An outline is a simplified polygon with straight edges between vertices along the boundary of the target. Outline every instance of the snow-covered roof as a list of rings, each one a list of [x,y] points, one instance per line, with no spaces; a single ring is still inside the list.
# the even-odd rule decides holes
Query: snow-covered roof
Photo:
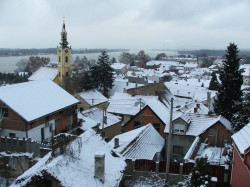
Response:
[[[250,123],[249,123],[239,131],[232,136],[232,138],[240,153],[242,154],[246,153],[244,152],[250,148]]]
[[[83,120],[81,128],[84,130],[86,130],[93,127],[97,126],[97,124],[99,124],[98,128],[101,129],[102,129],[103,114],[103,110],[102,110],[98,108],[92,108],[78,113],[78,119],[82,119]],[[121,118],[112,114],[107,112],[106,114],[107,118],[107,123],[104,123],[104,128],[106,128],[115,124],[116,124],[121,121]]]
[[[186,113],[180,116],[176,115],[173,116],[173,120],[177,119],[178,118],[182,118],[186,121],[187,117],[191,122],[186,133],[186,135],[197,136],[201,134],[206,131],[206,130],[217,122],[220,121],[225,127],[225,128],[231,132],[232,132],[232,130],[231,123],[226,119],[222,116],[210,115],[199,114],[193,113],[195,114],[190,113]],[[164,132],[167,133],[169,133],[169,123],[168,123],[165,128]]]
[[[0,100],[2,101],[27,121],[29,122],[37,119],[44,116],[78,103],[79,101],[55,83],[52,81],[47,79],[47,80],[34,81],[16,84],[0,87]]]
[[[31,75],[28,79],[30,81],[38,80],[47,79],[54,80],[58,73],[58,72],[57,68],[49,67],[41,67]]]
[[[116,136],[109,142],[109,146],[114,146],[114,140],[115,138],[119,138],[119,147],[113,149],[120,153],[127,159],[144,159],[153,160],[154,157],[157,152],[161,152],[164,146],[164,140],[161,136],[154,128],[151,124],[142,127]]]
[[[210,92],[211,94],[211,98],[215,97],[217,92],[216,91],[208,90],[208,89],[204,87],[190,86],[176,84],[173,82],[164,82],[165,86],[169,89],[172,94],[176,96],[192,98],[193,101],[197,101],[201,102],[207,100],[207,93]]]
[[[196,63],[187,62],[184,66],[184,69],[186,67],[190,68],[194,68],[198,67],[198,64]]]
[[[210,83],[210,80],[201,79],[189,78],[191,79],[182,80],[184,79],[180,80],[170,81],[169,84],[175,84],[187,86],[199,87],[203,87],[202,86],[206,88],[208,88]]]
[[[202,143],[201,144],[196,154],[194,159],[196,159],[202,157],[207,157],[210,164],[217,165],[224,165],[227,160],[227,156],[223,155],[225,148],[226,147],[221,147],[209,146],[208,144]]]
[[[132,96],[126,93],[120,93],[116,92],[111,98],[109,101],[110,103],[107,109],[108,112],[120,114],[130,115],[134,115],[138,113],[140,109],[140,98],[142,103],[141,108],[142,108],[147,105],[148,101],[152,99],[156,99],[159,97],[155,96],[142,96],[140,95]]]
[[[120,63],[114,63],[110,66],[114,69],[122,69],[125,65],[126,67],[126,64]]]
[[[114,92],[118,92],[123,93],[124,91],[125,88],[126,90],[131,88],[135,88],[136,86],[140,87],[138,86],[143,86],[143,84],[139,84],[128,82],[128,79],[115,79],[113,83],[113,87],[112,88],[109,92],[109,95],[112,96],[116,93]]]
[[[197,109],[196,113],[201,114],[208,114],[209,110],[204,104],[200,103],[191,102],[187,104],[184,104],[186,105],[182,107],[177,110],[185,113],[195,113],[195,108]]]
[[[91,106],[97,105],[104,102],[108,101],[109,100],[98,91],[96,90],[88,90],[90,91],[85,91],[78,93],[78,96],[82,98],[84,100]]]
[[[60,182],[62,186],[118,186],[123,174],[126,164],[123,157],[114,157],[112,154],[112,149],[100,136],[96,134],[94,130],[90,129],[81,135],[70,143],[72,149],[72,152],[76,153],[77,158],[73,162],[71,157],[66,154],[57,156],[50,161],[48,160],[51,156],[51,152],[44,157],[36,164],[16,179],[21,182],[12,186],[24,186],[30,181],[31,177],[38,175],[41,176],[43,171],[48,173],[55,178]],[[101,152],[105,154],[105,179],[103,184],[99,179],[94,177],[94,156],[97,152]]]

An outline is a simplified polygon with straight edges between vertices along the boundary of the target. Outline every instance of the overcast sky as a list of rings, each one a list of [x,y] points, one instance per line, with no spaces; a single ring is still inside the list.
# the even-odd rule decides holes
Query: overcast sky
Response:
[[[250,49],[250,0],[0,0],[0,48],[43,48],[56,47],[60,41],[60,34],[62,26],[62,16],[66,16],[66,29],[68,33],[68,41],[72,48],[116,48],[141,49],[225,49],[229,42],[233,42],[237,44],[240,49]]]

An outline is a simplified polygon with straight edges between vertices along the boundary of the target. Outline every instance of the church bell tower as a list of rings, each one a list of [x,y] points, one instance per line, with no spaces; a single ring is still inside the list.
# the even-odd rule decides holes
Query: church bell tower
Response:
[[[63,87],[64,89],[67,80],[70,76],[71,58],[71,47],[68,47],[67,34],[65,26],[65,19],[63,16],[63,25],[61,35],[61,40],[60,45],[61,46],[57,47],[58,65],[58,71],[59,85]]]

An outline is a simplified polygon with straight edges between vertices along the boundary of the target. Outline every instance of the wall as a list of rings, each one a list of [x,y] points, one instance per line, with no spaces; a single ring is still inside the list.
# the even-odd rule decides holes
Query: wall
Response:
[[[171,155],[171,159],[175,159],[179,162],[184,162],[184,157],[188,151],[193,142],[195,138],[195,136],[191,136],[183,135],[172,134],[172,140],[171,153],[170,151]],[[181,146],[183,149],[183,153],[181,154],[174,154],[173,151],[173,146]],[[167,149],[167,141],[168,143],[167,138],[167,134],[166,137],[166,151]]]
[[[133,118],[125,124],[124,128],[125,132],[127,132],[133,130],[134,130],[134,121],[141,121],[142,119],[142,126],[144,126],[148,124],[149,123],[153,124],[155,122],[159,122],[160,124],[160,135],[164,138],[165,136],[164,131],[165,125],[152,111],[149,107],[145,107],[144,109]]]
[[[131,95],[135,94],[136,95],[157,95],[157,92],[165,90],[167,90],[167,87],[162,83],[156,83],[154,84],[150,84],[148,85],[135,88],[127,89],[127,93]]]
[[[216,123],[205,131],[205,132],[200,135],[201,142],[204,142],[207,138],[207,141],[211,144],[209,145],[215,146],[215,145],[220,147],[224,147],[222,140],[225,139],[229,140],[228,141],[228,143],[232,143],[232,138],[231,140],[232,133],[227,130],[224,125],[223,125],[219,122]],[[218,133],[217,137],[215,136],[209,136],[209,130],[212,129],[213,129],[217,131]],[[216,142],[217,140],[217,144]]]
[[[250,172],[247,168],[243,162],[243,159],[241,158],[239,153],[236,147],[234,145],[234,156],[232,174],[231,186],[234,187],[249,187],[250,181],[250,177],[249,172]]]
[[[121,133],[121,122],[120,122],[118,123],[117,123],[113,125],[106,128],[104,128],[105,136],[106,137],[108,137],[110,141],[114,136],[115,136]],[[97,132],[101,134],[102,131],[100,130]]]

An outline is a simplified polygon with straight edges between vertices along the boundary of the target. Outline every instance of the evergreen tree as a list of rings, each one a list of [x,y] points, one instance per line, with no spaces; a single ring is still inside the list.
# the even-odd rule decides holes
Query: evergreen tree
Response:
[[[95,88],[96,88],[106,96],[108,96],[108,91],[112,88],[114,79],[113,76],[113,71],[114,71],[109,60],[109,56],[106,51],[103,51],[99,57],[98,60],[97,65],[93,66],[91,69],[91,76],[93,79],[93,83],[95,84]]]
[[[191,186],[196,187],[200,187],[201,185],[205,186],[209,186],[211,181],[210,168],[210,166],[207,157],[203,158],[203,157],[196,159],[196,162],[194,167],[192,171],[191,180]]]
[[[219,89],[220,84],[219,83],[215,72],[212,73],[212,78],[209,85],[209,90],[213,90],[218,91]]]
[[[241,129],[247,124],[249,123],[250,113],[250,92],[246,92],[244,95],[243,101],[242,103],[242,107],[239,107],[239,110],[233,115],[231,120],[233,125],[233,127],[235,131],[239,131]]]
[[[239,69],[240,65],[240,58],[238,57],[238,53],[239,51],[237,47],[234,43],[230,43],[226,51],[226,56],[225,54],[226,59],[223,63],[223,65],[219,73],[219,77],[221,81],[221,86],[219,87],[218,94],[218,98],[215,102],[214,107],[215,113],[218,115],[222,115],[231,121],[234,114],[236,114],[242,106],[242,95],[241,86],[243,83],[243,78],[242,74],[243,70]]]

